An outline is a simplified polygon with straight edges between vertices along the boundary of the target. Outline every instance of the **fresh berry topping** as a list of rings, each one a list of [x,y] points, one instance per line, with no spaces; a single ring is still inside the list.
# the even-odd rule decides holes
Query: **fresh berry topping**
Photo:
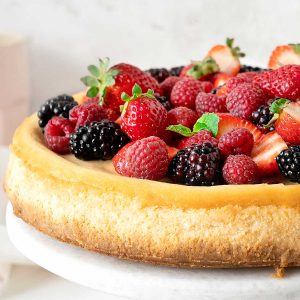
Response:
[[[300,66],[296,65],[286,65],[275,70],[267,71],[259,74],[254,78],[253,83],[257,85],[271,98],[281,97],[282,98],[287,98],[291,100],[295,100],[295,101],[300,99]]]
[[[220,137],[218,145],[218,147],[220,150],[222,157],[225,158],[230,155],[243,154],[250,156],[253,147],[254,141],[253,136],[249,130],[244,128],[235,128]]]
[[[250,122],[245,120],[238,117],[232,116],[228,114],[219,114],[219,118],[220,118],[218,125],[218,131],[216,137],[219,138],[225,134],[233,129],[238,128],[243,128],[247,129],[252,133],[254,140],[254,142],[258,141],[262,135],[261,131],[253,124]]]
[[[250,119],[253,111],[257,110],[259,106],[263,105],[267,99],[263,91],[259,88],[249,83],[244,83],[239,85],[231,91],[228,95],[226,99],[226,105],[228,110],[232,115],[240,117],[246,119]]]
[[[171,76],[169,77],[163,81],[160,85],[162,95],[163,95],[169,99],[170,99],[171,93],[174,86],[180,79],[179,77]]]
[[[199,81],[194,79],[190,78],[187,77],[177,82],[174,86],[171,93],[171,102],[175,107],[184,106],[193,109],[195,108],[195,101],[198,93],[202,91],[204,91],[202,82]]]
[[[241,69],[240,67],[239,73],[250,72],[262,72],[267,70],[265,69],[260,67],[245,65],[241,65]]]
[[[152,77],[156,79],[158,83],[160,83],[164,81],[164,80],[170,76],[169,71],[165,68],[152,68],[144,72],[149,73]]]
[[[273,176],[279,173],[278,167],[276,162],[276,158],[281,151],[288,148],[287,145],[281,137],[274,131],[268,133],[264,135],[255,143],[252,151],[251,156],[258,167],[260,176],[262,177]]]
[[[217,139],[213,137],[212,133],[208,130],[201,130],[190,137],[186,137],[182,139],[178,142],[177,147],[179,149],[183,149],[188,147],[192,145],[193,144],[203,144],[204,142],[208,142],[212,144],[215,147],[217,147],[218,143]]]
[[[207,57],[211,57],[217,64],[219,66],[220,72],[224,72],[230,74],[234,76],[239,72],[240,68],[240,63],[239,58],[245,56],[245,54],[241,52],[239,47],[234,47],[233,45],[234,39],[229,39],[229,37],[226,41],[226,45],[217,45],[210,49],[210,50],[207,55]]]
[[[122,95],[124,105],[121,120],[121,127],[124,132],[134,141],[140,139],[151,136],[161,136],[161,135],[165,128],[167,123],[167,112],[163,105],[158,101],[155,98],[152,90],[150,90],[146,93],[142,93],[141,88],[137,85],[135,85],[132,90],[132,97],[124,93]]]
[[[179,151],[170,163],[169,168],[169,176],[174,182],[189,185],[210,186],[218,184],[220,179],[219,177],[220,173],[220,154],[218,149],[211,144],[207,142],[196,145],[192,145],[189,147]]]
[[[269,59],[268,66],[271,69],[276,69],[283,66],[284,65],[289,65],[291,64],[300,65],[300,44],[287,44],[289,45],[284,45],[278,46],[273,50],[271,55]]]
[[[113,164],[115,169],[118,174],[129,177],[141,178],[142,179],[159,180],[165,177],[168,169],[169,160],[167,146],[164,141],[159,138],[154,136],[150,136],[136,141],[129,144],[119,151],[113,159]]]
[[[171,161],[175,156],[179,150],[180,149],[174,148],[176,147],[167,146],[168,154],[169,161]]]
[[[244,80],[244,82],[247,82],[252,83],[252,82],[254,78],[257,74],[257,72],[245,72],[237,74],[237,76],[236,77]]]
[[[186,127],[191,128],[193,127],[198,118],[198,114],[194,111],[186,107],[176,107],[169,111],[167,115],[168,125],[175,125],[180,124]]]
[[[162,104],[164,108],[168,111],[172,109],[172,105],[171,103],[166,96],[160,96],[159,94],[155,94],[155,96],[156,100],[157,100]]]
[[[100,122],[94,122],[88,125],[79,127],[75,132],[71,134],[70,139],[70,148],[72,153],[78,158],[84,160],[108,160],[112,158],[120,149],[130,141],[128,136],[123,132],[121,130],[119,125],[113,122],[105,120]]]
[[[252,184],[258,182],[258,171],[257,166],[250,156],[242,154],[237,155],[231,155],[227,158],[223,167],[223,177],[226,182],[230,184]]]
[[[251,119],[250,117],[251,122],[255,124],[263,133],[266,133],[275,130],[274,125],[268,126],[267,126],[272,119],[274,115],[274,113],[270,111],[270,106],[268,105],[261,105],[256,111],[252,112]]]
[[[213,88],[216,88],[225,84],[229,79],[233,78],[234,77],[230,74],[222,72],[218,72],[212,76],[211,81],[213,84]]]
[[[170,76],[174,76],[179,77],[179,76],[181,72],[184,67],[185,66],[180,66],[176,67],[172,67],[169,71]]]
[[[50,99],[45,102],[40,108],[40,109],[37,114],[39,119],[38,125],[42,128],[44,128],[47,124],[50,119],[55,116],[60,116],[66,118],[70,117],[69,116],[69,112],[72,108],[78,104],[73,98],[74,97],[64,94],[63,94],[56,97]]]
[[[44,137],[45,137],[45,141],[49,149],[59,154],[66,154],[70,152],[69,149],[69,138],[71,134],[74,130],[74,126],[69,120],[62,117],[53,117],[53,118],[49,120],[45,128]]]
[[[207,80],[213,74],[214,74],[219,71],[219,67],[216,63],[215,60],[210,57],[206,57],[203,61],[194,61],[190,64],[184,67],[180,73],[180,77],[189,77],[193,78],[197,80]]]
[[[276,159],[280,172],[288,179],[293,182],[297,182],[300,183],[300,146],[292,146],[287,149],[280,152]]]
[[[201,92],[196,96],[195,106],[197,113],[200,115],[206,112],[210,112],[221,113],[227,112],[226,103],[226,97],[222,96],[219,96],[215,94]]]

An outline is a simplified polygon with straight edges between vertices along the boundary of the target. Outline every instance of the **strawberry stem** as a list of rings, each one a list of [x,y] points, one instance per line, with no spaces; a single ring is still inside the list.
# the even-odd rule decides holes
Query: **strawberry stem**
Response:
[[[230,49],[232,53],[233,56],[237,58],[241,57],[245,57],[245,53],[241,52],[241,51],[240,47],[236,46],[237,47],[233,47],[234,41],[234,39],[232,38],[227,38],[226,40],[226,44]]]
[[[215,73],[219,71],[219,67],[214,59],[210,57],[208,57],[201,61],[192,61],[192,68],[186,73],[190,76],[196,79],[199,79],[204,76],[210,74]]]

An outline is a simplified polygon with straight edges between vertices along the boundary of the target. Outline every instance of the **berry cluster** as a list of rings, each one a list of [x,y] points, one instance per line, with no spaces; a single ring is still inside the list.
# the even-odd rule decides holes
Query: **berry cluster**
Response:
[[[154,180],[160,180],[167,177],[177,184],[208,186],[220,184],[252,184],[267,181],[269,177],[276,177],[280,174],[290,181],[300,182],[300,80],[299,49],[294,44],[277,47],[271,55],[267,69],[240,64],[240,58],[244,56],[239,47],[234,46],[234,39],[227,39],[225,44],[215,46],[210,49],[204,59],[192,62],[184,66],[169,69],[157,68],[144,71],[133,65],[122,63],[109,67],[109,59],[99,60],[99,66],[91,65],[88,68],[90,74],[80,79],[88,88],[85,97],[77,103],[72,96],[61,95],[46,101],[38,112],[39,125],[44,133],[45,143],[50,149],[60,154],[72,153],[80,160],[111,160],[117,173],[123,176]],[[282,65],[287,59],[295,64]]]

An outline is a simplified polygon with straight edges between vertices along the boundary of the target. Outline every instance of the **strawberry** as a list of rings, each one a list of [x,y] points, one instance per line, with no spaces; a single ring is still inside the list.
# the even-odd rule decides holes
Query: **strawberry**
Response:
[[[275,70],[267,71],[261,73],[255,76],[253,82],[254,84],[259,86],[267,95],[273,98],[278,97],[283,98],[287,98],[295,101],[300,99],[300,66],[296,65],[286,65]]]
[[[216,137],[216,138],[220,138],[222,136],[226,133],[230,132],[232,129],[239,128],[243,128],[247,129],[252,133],[254,141],[255,142],[260,139],[262,135],[261,131],[253,124],[249,121],[227,114],[218,114],[219,118],[220,118],[218,126],[218,131]]]
[[[226,106],[228,110],[232,115],[240,117],[246,119],[250,119],[252,112],[256,110],[267,101],[267,98],[263,91],[258,87],[250,83],[242,83],[230,91],[226,99]]]
[[[179,150],[180,149],[174,148],[176,147],[167,146],[168,154],[169,161],[171,161],[176,155]]]
[[[278,46],[273,50],[269,59],[268,66],[268,68],[272,69],[276,69],[281,67],[282,66],[291,64],[300,65],[300,44],[290,44],[286,45],[282,45]]]
[[[226,103],[226,97],[208,93],[200,92],[197,96],[196,98],[195,105],[197,113],[200,115],[206,112],[210,112],[221,113],[227,112]]]
[[[192,63],[184,67],[181,72],[180,75],[181,78],[188,77],[195,78],[193,79],[204,81],[204,80],[208,80],[212,75],[213,74],[219,71],[219,68],[215,61],[211,58],[209,57],[201,61],[192,61]]]
[[[234,39],[227,38],[226,43],[226,45],[217,45],[211,48],[208,53],[206,57],[211,57],[217,64],[219,66],[220,72],[224,72],[230,74],[234,76],[239,72],[240,68],[241,67],[239,58],[245,56],[245,54],[241,52],[239,47],[233,47],[233,45]]]
[[[222,72],[217,72],[219,73],[214,74],[211,80],[211,81],[213,84],[213,88],[216,88],[225,84],[229,79],[233,78],[234,77],[230,74]]]
[[[251,155],[252,159],[256,164],[261,177],[273,176],[279,174],[278,166],[276,162],[276,158],[281,151],[288,148],[287,144],[283,140],[280,135],[275,132],[269,132],[261,137],[254,145]]]
[[[153,89],[156,93],[160,93],[160,88],[158,82],[149,74],[132,65],[123,63],[114,66],[108,69],[109,59],[107,58],[103,60],[99,59],[99,67],[91,64],[88,68],[91,74],[80,79],[85,85],[89,87],[87,94],[88,97],[95,97],[99,94],[99,101],[100,105],[104,104],[108,107],[119,112],[119,106],[123,104],[121,97],[122,92],[130,93],[135,83],[139,85],[144,93],[149,89]]]
[[[204,91],[204,87],[202,82],[199,81],[192,78],[186,77],[181,80],[175,84],[172,90],[171,95],[171,103],[172,103],[174,107],[184,106],[194,110],[195,107],[195,101],[196,97],[199,92]]]
[[[165,128],[167,123],[167,111],[160,102],[156,100],[154,96],[154,92],[150,90],[146,93],[142,93],[141,89],[136,83],[132,89],[132,97],[125,93],[122,93],[122,98],[125,103],[122,108],[121,123],[121,128],[133,141],[144,138],[150,136],[161,136],[161,135]]]
[[[169,161],[168,151],[167,146],[164,141],[159,138],[154,136],[150,136],[130,143],[125,146],[116,154],[112,160],[113,165],[117,173],[123,176],[154,180],[159,180],[165,177],[168,169]]]
[[[208,130],[201,130],[190,137],[186,137],[180,140],[177,144],[177,148],[181,150],[193,144],[201,144],[205,142],[210,142],[213,146],[217,147],[218,143],[217,139],[213,137],[212,133]]]

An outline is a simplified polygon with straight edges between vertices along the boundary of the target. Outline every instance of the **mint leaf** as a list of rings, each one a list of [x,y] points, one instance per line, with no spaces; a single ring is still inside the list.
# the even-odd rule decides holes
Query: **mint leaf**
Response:
[[[186,137],[189,137],[193,135],[193,133],[189,128],[184,126],[180,124],[176,125],[171,125],[166,128],[166,130],[167,130],[178,133]]]
[[[86,95],[91,98],[96,97],[99,91],[98,87],[92,86],[94,87],[92,87],[88,90]]]
[[[92,76],[93,75],[94,77],[98,77],[100,76],[100,72],[99,68],[94,65],[90,65],[89,64],[88,69]]]
[[[289,102],[290,104],[290,100],[284,98],[280,98],[278,99],[272,103],[271,108],[270,106],[270,111],[274,113],[275,114],[279,114],[282,110],[282,109],[286,107]]]
[[[218,126],[220,118],[216,114],[212,113],[204,113],[196,122],[193,128],[193,133],[199,132],[200,130],[204,130],[204,129],[208,130],[212,132],[213,136],[216,136],[218,131]]]

